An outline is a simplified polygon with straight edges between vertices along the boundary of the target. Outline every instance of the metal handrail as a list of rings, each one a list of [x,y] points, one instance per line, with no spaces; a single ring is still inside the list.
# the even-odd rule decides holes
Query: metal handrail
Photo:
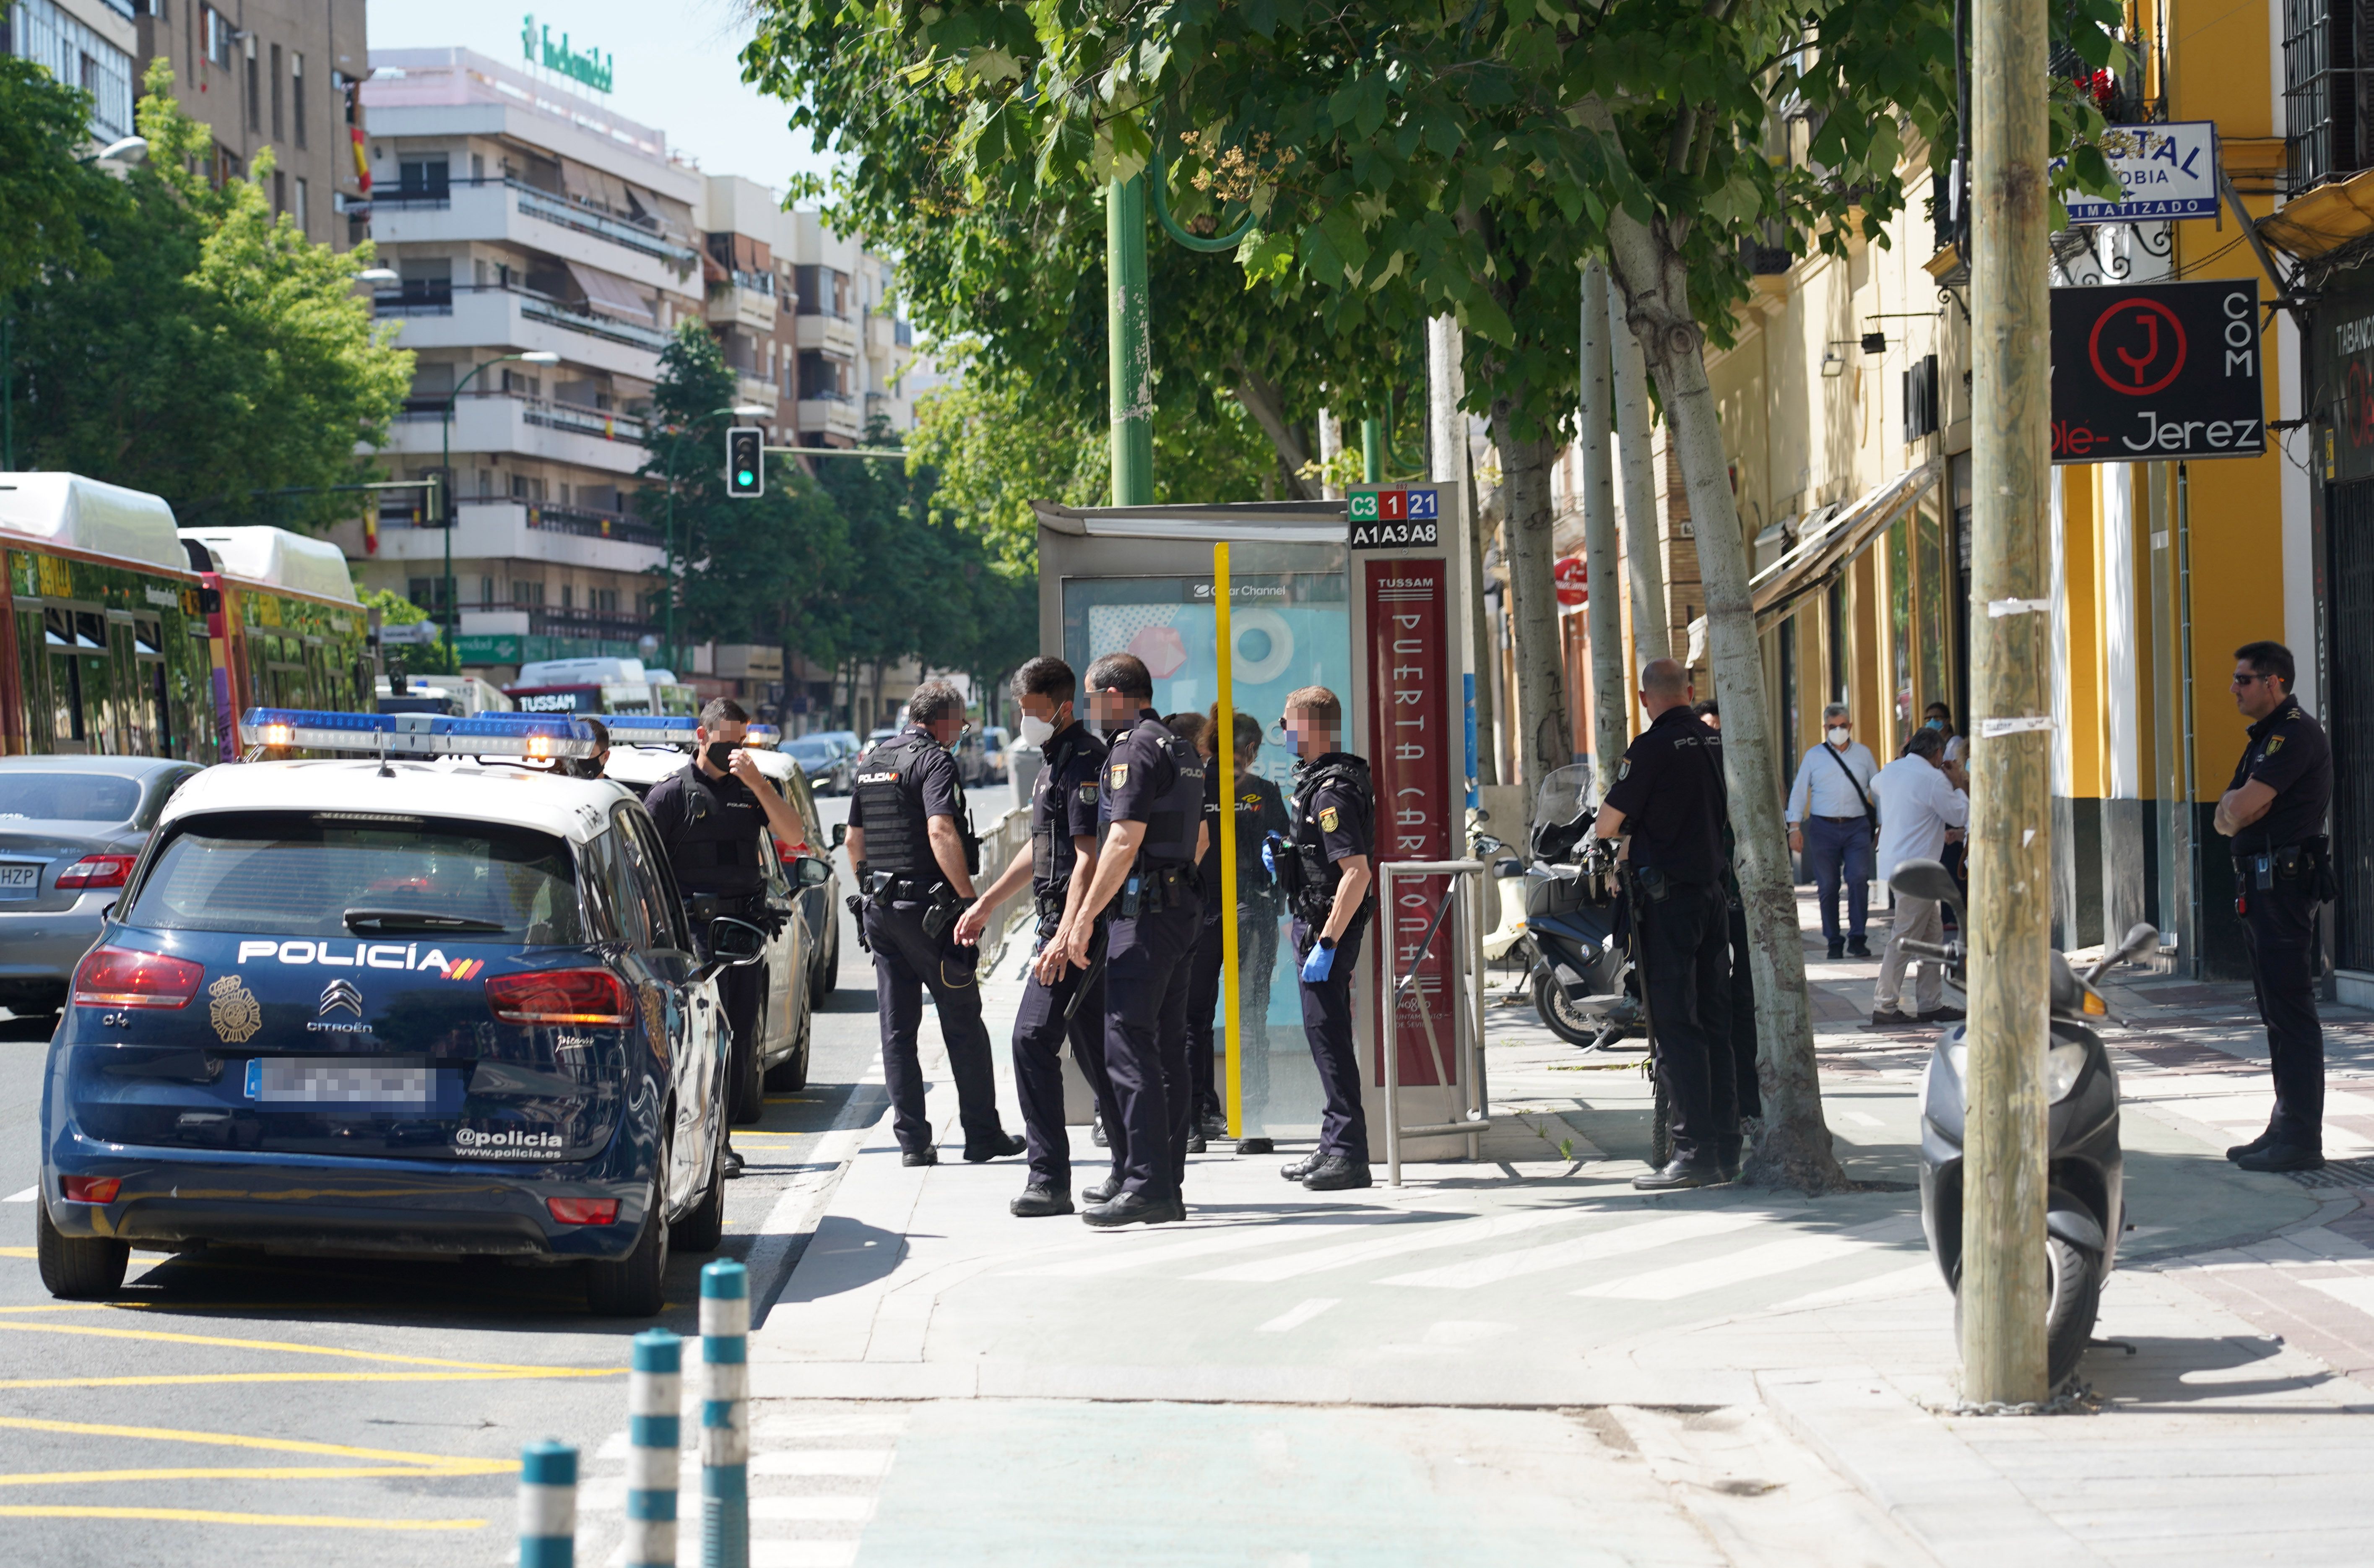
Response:
[[[1401,1140],[1406,1137],[1457,1135],[1465,1136],[1469,1160],[1480,1158],[1480,1134],[1491,1127],[1484,1050],[1484,862],[1466,860],[1383,862],[1378,867],[1386,973],[1393,976],[1395,945],[1392,938],[1396,878],[1446,875],[1454,882],[1437,909],[1405,973],[1395,976],[1382,1022],[1388,1185],[1401,1186]],[[1453,964],[1454,990],[1463,980],[1470,1005],[1452,1013],[1467,1049],[1467,1107],[1463,1120],[1404,1126],[1399,1113],[1398,1024],[1402,1002],[1413,988],[1464,879],[1468,894],[1463,961]],[[1458,1078],[1447,1068],[1432,1015],[1419,992],[1420,1015],[1441,1088],[1454,1088]]]

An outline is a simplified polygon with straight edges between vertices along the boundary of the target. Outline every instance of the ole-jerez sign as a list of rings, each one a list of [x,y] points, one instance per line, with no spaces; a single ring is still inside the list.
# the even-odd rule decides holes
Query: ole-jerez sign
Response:
[[[2051,451],[2055,464],[2191,460],[2260,455],[2266,450],[2260,336],[2262,326],[2256,279],[2053,289],[2051,296]]]

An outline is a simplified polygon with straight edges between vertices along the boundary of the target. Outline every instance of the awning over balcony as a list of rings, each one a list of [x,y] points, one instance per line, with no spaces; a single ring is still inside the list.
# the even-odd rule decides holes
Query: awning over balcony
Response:
[[[656,308],[630,283],[613,275],[572,261],[567,264],[570,273],[586,296],[589,308],[599,312],[649,325],[656,325]]]
[[[2323,184],[2286,203],[2278,212],[2256,223],[2257,231],[2268,243],[2297,257],[2312,259],[2374,231],[2374,170],[2367,170],[2337,182]]]

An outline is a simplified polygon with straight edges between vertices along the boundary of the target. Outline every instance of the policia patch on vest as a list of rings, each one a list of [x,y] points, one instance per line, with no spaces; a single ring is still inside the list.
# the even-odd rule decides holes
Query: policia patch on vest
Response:
[[[1110,771],[1110,786],[1117,791],[1125,787],[1128,780],[1130,764],[1124,762],[1111,764]]]
[[[1318,820],[1322,831],[1332,833],[1339,830],[1339,813],[1336,808],[1330,806],[1322,808],[1318,815]]]
[[[1093,804],[1098,799],[1098,787],[1094,782],[1081,784],[1078,787],[1078,795],[1081,802]]]

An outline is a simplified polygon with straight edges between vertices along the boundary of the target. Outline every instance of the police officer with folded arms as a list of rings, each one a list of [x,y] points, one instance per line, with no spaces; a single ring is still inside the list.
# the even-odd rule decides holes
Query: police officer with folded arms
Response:
[[[1032,788],[1029,842],[957,923],[957,940],[976,945],[991,910],[1027,880],[1032,886],[1037,914],[1036,942],[1012,1036],[1014,1070],[1028,1149],[1028,1177],[1024,1190],[1009,1206],[1015,1217],[1044,1217],[1073,1213],[1071,1159],[1059,1054],[1066,1039],[1109,1130],[1113,1173],[1082,1193],[1092,1203],[1109,1199],[1119,1188],[1127,1143],[1104,1064],[1105,992],[1102,941],[1092,933],[1087,969],[1075,969],[1066,961],[1067,943],[1097,866],[1099,786],[1107,749],[1075,716],[1076,680],[1072,668],[1061,659],[1041,655],[1027,661],[1012,677],[1012,690],[1022,711],[1021,739],[1040,748],[1044,763]]]
[[[2232,686],[2239,712],[2251,722],[2243,755],[2214,814],[2214,827],[2231,841],[2238,912],[2245,922],[2255,997],[2268,1038],[2275,1104],[2268,1127],[2255,1140],[2228,1149],[2227,1157],[2244,1169],[2263,1172],[2305,1171],[2322,1166],[2323,1043],[2314,992],[2316,911],[2336,892],[2324,828],[2333,791],[2333,765],[2327,736],[2293,696],[2294,655],[2280,643],[2256,641],[2237,650]]]
[[[978,851],[951,748],[966,727],[964,697],[947,682],[929,679],[917,687],[908,705],[908,726],[861,758],[852,793],[846,843],[862,897],[861,934],[875,961],[886,1083],[894,1104],[893,1130],[909,1167],[937,1163],[917,1044],[923,988],[931,990],[958,1094],[968,1162],[1023,1152],[1026,1142],[1003,1131],[976,972],[978,949],[956,940],[955,922],[972,898]]]
[[[1294,917],[1290,937],[1299,963],[1300,1001],[1305,1032],[1322,1089],[1323,1109],[1318,1149],[1309,1158],[1283,1166],[1283,1176],[1316,1192],[1371,1186],[1359,1058],[1354,1036],[1351,988],[1369,917],[1375,814],[1373,786],[1367,760],[1343,749],[1341,701],[1325,687],[1311,686],[1287,695],[1282,723],[1298,755],[1289,842],[1265,844],[1264,864],[1278,878]]]
[[[1187,1072],[1187,1017],[1193,950],[1203,921],[1195,866],[1207,843],[1204,760],[1154,711],[1151,676],[1141,660],[1125,654],[1108,654],[1094,661],[1086,675],[1092,716],[1111,739],[1099,806],[1104,834],[1092,880],[1064,946],[1066,961],[1076,971],[1089,968],[1097,916],[1110,915],[1105,977],[1106,1065],[1119,1117],[1107,1125],[1122,1179],[1119,1191],[1084,1210],[1083,1220],[1100,1229],[1184,1219],[1181,1187],[1193,1098]]]
[[[1654,1060],[1667,1096],[1673,1154],[1667,1166],[1634,1180],[1641,1191],[1698,1187],[1736,1179],[1741,1150],[1731,1025],[1731,986],[1724,835],[1726,800],[1720,737],[1690,711],[1691,689],[1685,667],[1673,659],[1657,659],[1643,667],[1638,696],[1651,724],[1632,744],[1595,816],[1594,836],[1603,839],[1628,838],[1628,853]]]
[[[683,770],[654,784],[645,799],[683,896],[712,898],[717,913],[770,926],[775,918],[766,907],[767,877],[760,835],[770,831],[788,842],[805,837],[799,818],[744,749],[749,714],[731,698],[716,698],[704,706],[696,727],[694,760]],[[758,1014],[764,981],[763,964],[730,966],[717,976],[730,1035],[730,1049],[735,1055],[758,1050]],[[723,1164],[728,1178],[740,1175],[744,1161],[729,1145]]]

